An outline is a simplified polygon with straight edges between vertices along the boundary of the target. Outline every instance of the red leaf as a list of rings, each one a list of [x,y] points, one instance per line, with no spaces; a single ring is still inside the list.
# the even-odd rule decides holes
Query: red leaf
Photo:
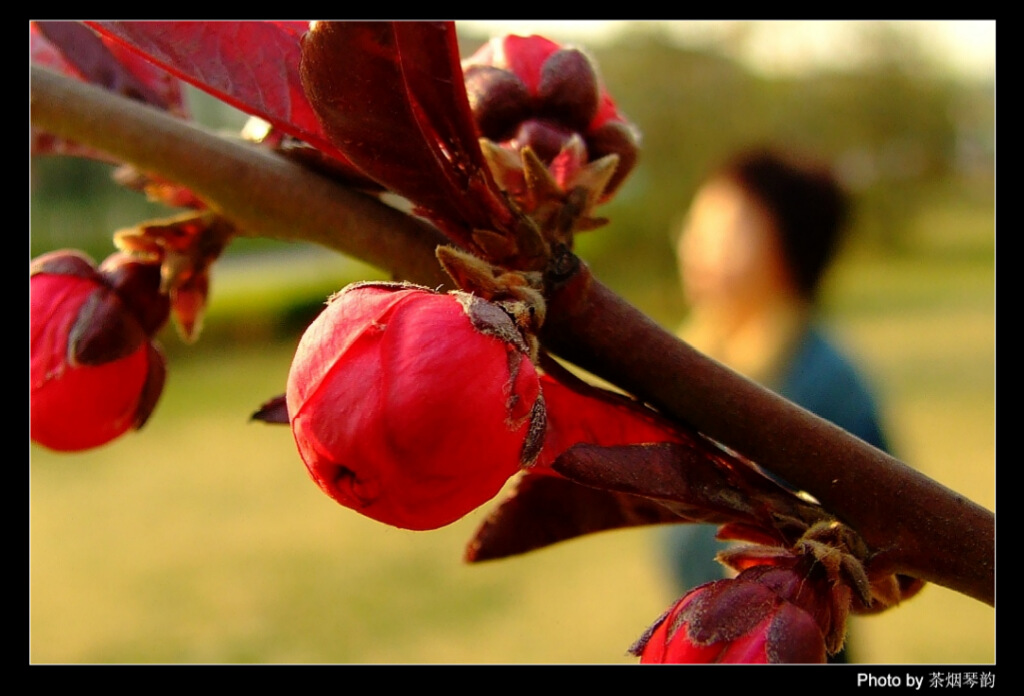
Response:
[[[424,137],[455,147],[449,156],[455,166],[469,169],[467,176],[472,176],[475,169],[486,169],[486,164],[478,142],[478,137],[468,102],[458,49],[454,24],[450,22],[398,22],[392,24],[399,53],[400,67],[408,99]]]
[[[614,492],[656,499],[686,520],[735,525],[733,531],[747,539],[771,538],[777,543],[792,544],[814,523],[824,518],[825,513],[819,506],[804,500],[694,431],[678,441],[643,445],[614,446],[576,445],[560,455],[552,466],[554,471],[580,484]],[[750,536],[759,531],[762,536]]]
[[[330,139],[364,173],[387,188],[411,200],[459,242],[465,244],[472,229],[487,229],[510,233],[516,219],[494,183],[479,146],[465,90],[453,24],[432,22],[318,22],[303,44],[302,79],[310,99]]]
[[[517,555],[586,534],[634,526],[679,521],[678,517],[660,504],[644,498],[585,486],[563,478],[527,471],[519,480],[512,495],[494,510],[480,527],[467,547],[465,557],[468,562],[477,562]]]
[[[299,73],[302,34],[308,29],[308,22],[296,21],[188,22],[121,22],[103,21],[86,23],[102,34],[117,40],[186,81],[245,112],[262,118],[281,130],[310,144],[343,161],[348,161],[326,138],[303,91]]]
[[[822,518],[821,509],[796,497],[695,433],[677,442],[613,446],[580,443],[559,454],[552,469],[537,466],[524,471],[511,495],[492,511],[466,548],[466,561],[477,562],[519,554],[590,533],[649,524],[695,522],[722,524],[742,539],[785,544],[793,544],[812,523]]]

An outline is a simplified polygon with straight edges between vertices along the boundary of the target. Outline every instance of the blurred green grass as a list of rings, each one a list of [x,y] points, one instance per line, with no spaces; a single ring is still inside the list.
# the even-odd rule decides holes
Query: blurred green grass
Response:
[[[65,456],[30,447],[30,661],[38,663],[632,663],[626,648],[673,600],[652,530],[604,533],[519,557],[472,567],[461,562],[462,550],[487,508],[440,531],[417,533],[391,529],[339,507],[320,493],[304,472],[287,428],[248,422],[248,415],[267,398],[282,393],[296,336],[288,312],[317,306],[340,280],[365,271],[331,255],[307,265],[299,286],[271,264],[244,265],[216,276],[206,335],[196,347],[184,348],[169,334],[170,373],[164,396],[146,429],[93,452]],[[926,230],[912,251],[891,257],[853,248],[828,280],[825,306],[829,323],[878,386],[899,457],[989,509],[994,509],[994,223],[990,210],[930,208],[916,222]],[[985,663],[994,661],[994,610],[941,587],[932,586],[900,608],[854,621],[851,653],[856,661],[883,663]],[[615,288],[669,327],[676,321],[675,286],[636,282]]]

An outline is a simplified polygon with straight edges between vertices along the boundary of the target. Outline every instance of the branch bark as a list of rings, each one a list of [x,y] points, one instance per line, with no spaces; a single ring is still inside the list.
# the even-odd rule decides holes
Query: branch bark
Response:
[[[994,514],[885,454],[706,357],[662,329],[599,282],[581,262],[571,273],[549,278],[548,316],[542,336],[545,347],[619,386],[749,458],[815,496],[829,510],[858,531],[875,552],[873,567],[920,577],[994,605]],[[404,278],[432,286],[450,283],[433,256],[436,246],[447,241],[434,228],[253,145],[220,137],[143,105],[33,66],[31,70],[30,109],[34,127],[100,149],[145,171],[156,173],[185,185],[250,235],[314,242],[364,260]]]

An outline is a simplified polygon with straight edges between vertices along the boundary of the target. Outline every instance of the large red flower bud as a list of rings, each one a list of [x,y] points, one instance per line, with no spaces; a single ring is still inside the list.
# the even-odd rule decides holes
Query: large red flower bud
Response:
[[[289,374],[286,397],[292,430],[301,456],[315,482],[336,501],[374,519],[402,528],[425,530],[449,524],[495,496],[511,475],[534,461],[544,438],[544,411],[538,376],[524,343],[510,317],[496,305],[465,293],[440,294],[409,284],[363,283],[347,287],[335,296],[302,337]]]
[[[807,579],[793,569],[758,566],[745,571],[735,578],[708,583],[691,590],[651,627],[630,650],[644,663],[820,663],[825,661],[826,651],[825,637],[815,618],[797,595],[802,593]]]
[[[560,184],[565,185],[565,163],[556,162],[561,153],[564,159],[579,159],[572,142],[578,137],[583,144],[582,160],[567,168],[571,172],[583,164],[614,154],[618,156],[618,165],[599,195],[606,199],[616,190],[636,164],[640,136],[637,130],[619,111],[601,83],[595,64],[587,54],[574,47],[565,47],[540,36],[525,37],[510,35],[492,39],[462,64],[471,108],[482,136],[515,152],[529,146],[545,164],[551,165]],[[498,175],[499,183],[506,177]]]
[[[37,258],[30,267],[30,384],[31,440],[56,451],[78,451],[105,444],[130,429],[141,427],[152,412],[163,386],[165,371],[163,358],[149,338],[167,318],[167,301],[159,293],[159,269],[154,266],[137,265],[117,254],[99,271],[90,260],[77,252],[59,251]],[[117,288],[138,296],[127,302]]]

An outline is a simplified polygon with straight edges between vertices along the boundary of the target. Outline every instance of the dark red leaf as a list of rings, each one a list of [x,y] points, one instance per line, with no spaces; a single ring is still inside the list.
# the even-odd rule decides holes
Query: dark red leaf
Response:
[[[476,170],[487,168],[478,141],[478,137],[470,109],[462,72],[454,24],[450,22],[392,22],[398,49],[401,72],[408,99],[424,137],[455,146],[449,156],[454,166],[468,170],[466,176],[472,176]]]
[[[525,472],[511,496],[495,509],[479,529],[467,547],[465,557],[470,563],[502,558],[523,553],[589,533],[641,525],[678,521],[679,517],[659,504],[644,498],[583,486],[566,479],[540,473]]]
[[[309,26],[307,21],[261,21],[123,22],[101,21],[86,23],[101,34],[116,39],[186,81],[245,112],[262,118],[278,128],[344,161],[345,157],[326,138],[304,93],[299,75],[302,36]]]
[[[452,22],[318,22],[303,44],[302,77],[309,98],[332,142],[365,174],[387,188],[411,200],[459,243],[467,245],[472,229],[488,229],[511,233],[516,218],[494,183],[479,146],[466,95]]]
[[[257,420],[271,424],[290,424],[287,408],[286,398],[284,394],[271,398],[266,402],[255,412],[251,415],[251,420]]]
[[[555,472],[583,485],[657,500],[686,520],[720,524],[733,523],[755,529],[783,544],[793,544],[811,524],[825,517],[824,511],[818,506],[802,499],[697,433],[677,442],[609,447],[586,444],[576,445],[558,457],[552,467]]]

